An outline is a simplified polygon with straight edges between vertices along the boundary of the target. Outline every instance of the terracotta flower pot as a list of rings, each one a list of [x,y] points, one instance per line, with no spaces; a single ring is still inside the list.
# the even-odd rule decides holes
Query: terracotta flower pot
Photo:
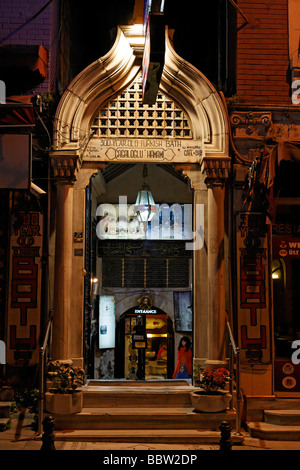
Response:
[[[229,405],[232,395],[225,391],[220,391],[213,393],[208,393],[204,391],[199,391],[191,393],[191,399],[192,405],[197,411],[210,413],[217,412],[222,412],[226,410]]]
[[[78,413],[82,410],[83,404],[83,392],[80,390],[70,394],[58,394],[47,392],[45,394],[45,407],[47,412],[55,414],[71,414]]]

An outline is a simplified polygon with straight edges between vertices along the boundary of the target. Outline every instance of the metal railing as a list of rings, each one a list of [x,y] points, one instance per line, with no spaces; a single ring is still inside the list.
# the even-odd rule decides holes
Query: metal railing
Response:
[[[228,318],[226,322],[229,338],[230,351],[229,360],[229,370],[231,379],[230,382],[230,392],[232,396],[230,407],[232,409],[234,408],[233,387],[234,375],[235,377],[235,399],[236,421],[236,434],[239,435],[241,434],[241,414],[242,398],[240,378],[241,368],[241,362],[240,349],[236,345]],[[234,372],[234,363],[235,365],[235,375]]]
[[[49,349],[49,338],[51,334],[52,330],[53,316],[53,312],[51,309],[50,315],[45,334],[43,343],[39,350],[39,393],[38,416],[38,428],[37,433],[40,435],[42,432],[42,427],[44,411],[45,387],[45,370],[46,354]]]

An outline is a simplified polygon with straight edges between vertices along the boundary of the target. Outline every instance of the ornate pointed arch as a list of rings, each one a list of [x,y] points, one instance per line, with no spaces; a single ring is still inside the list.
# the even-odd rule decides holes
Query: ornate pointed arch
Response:
[[[77,171],[80,167],[85,154],[99,161],[106,159],[92,130],[92,123],[96,112],[117,96],[131,84],[141,70],[141,66],[144,43],[144,37],[142,33],[136,34],[133,26],[118,27],[116,39],[112,49],[103,57],[94,62],[85,69],[73,80],[65,91],[60,101],[55,118],[54,133],[54,150],[52,154],[52,162],[55,176],[75,179]],[[160,85],[160,91],[181,107],[188,118],[192,133],[190,145],[186,144],[184,148],[189,150],[165,154],[160,161],[164,161],[166,154],[168,163],[173,160],[177,163],[200,163],[208,158],[212,159],[228,157],[228,132],[226,115],[222,100],[214,87],[201,72],[176,54],[166,28],[166,45],[165,64]],[[127,160],[130,161],[130,153]]]

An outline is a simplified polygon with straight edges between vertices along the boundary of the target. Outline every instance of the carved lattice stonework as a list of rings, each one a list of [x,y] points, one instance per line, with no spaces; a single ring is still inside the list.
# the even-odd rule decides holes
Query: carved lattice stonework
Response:
[[[155,105],[147,105],[142,103],[142,83],[140,75],[131,85],[115,98],[99,109],[94,117],[91,129],[96,137],[111,137],[157,138],[192,139],[192,133],[188,118],[183,110],[173,101],[159,91]]]

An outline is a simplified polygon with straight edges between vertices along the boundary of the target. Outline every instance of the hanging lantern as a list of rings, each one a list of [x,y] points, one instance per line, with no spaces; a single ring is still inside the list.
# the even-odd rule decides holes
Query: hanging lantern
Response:
[[[145,180],[147,176],[147,166],[145,163],[143,170],[144,183],[141,189],[138,193],[135,205],[135,213],[139,221],[143,222],[145,225],[152,220],[157,213],[157,209],[149,186]]]

